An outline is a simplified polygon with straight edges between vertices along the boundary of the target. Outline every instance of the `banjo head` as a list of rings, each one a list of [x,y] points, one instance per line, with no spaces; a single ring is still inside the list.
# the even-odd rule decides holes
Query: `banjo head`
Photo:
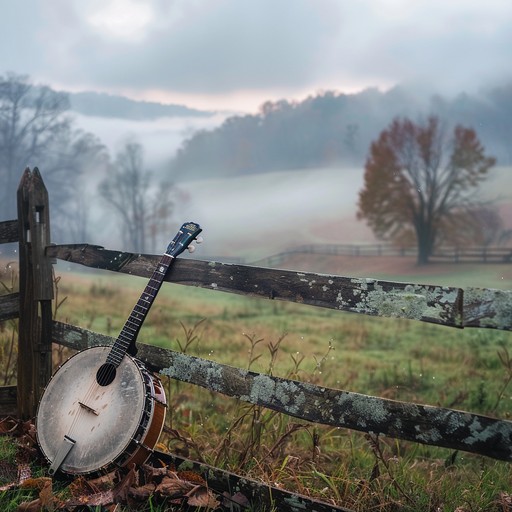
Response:
[[[126,355],[117,368],[115,378],[108,386],[101,386],[96,379],[96,372],[105,361],[112,347],[94,347],[78,353],[65,362],[54,375],[46,388],[39,404],[36,421],[38,442],[44,454],[49,461],[53,462],[67,435],[75,443],[59,469],[64,472],[74,474],[92,473],[106,468],[123,455],[136,436],[145,414],[146,389],[140,368],[130,356]]]

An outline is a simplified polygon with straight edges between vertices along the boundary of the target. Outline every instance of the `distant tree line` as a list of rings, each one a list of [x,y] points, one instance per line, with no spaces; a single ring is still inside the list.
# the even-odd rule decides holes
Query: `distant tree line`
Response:
[[[76,92],[74,93],[68,93],[72,110],[79,113],[90,116],[110,117],[134,120],[152,120],[162,117],[169,116],[167,117],[179,116],[208,117],[212,113],[189,108],[185,106],[172,104],[166,105],[160,103],[143,101],[136,101],[120,96],[115,96],[104,93],[88,92]]]
[[[510,165],[512,161],[512,84],[506,87],[491,89],[479,97],[463,94],[449,100],[437,95],[424,100],[402,87],[396,87],[386,92],[370,89],[351,95],[327,91],[309,97],[303,101],[282,101],[264,103],[257,114],[232,116],[216,129],[199,131],[184,142],[171,163],[172,172],[193,178],[211,175],[238,175],[275,170],[337,166],[363,166],[371,143],[394,117],[404,117],[417,120],[431,116],[440,117],[446,123],[453,126],[458,124],[476,128],[483,143],[502,165]]]

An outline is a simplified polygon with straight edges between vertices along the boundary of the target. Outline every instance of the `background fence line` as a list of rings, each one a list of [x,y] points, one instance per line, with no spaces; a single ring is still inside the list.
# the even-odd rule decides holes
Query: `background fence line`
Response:
[[[306,244],[290,248],[280,253],[257,260],[252,263],[268,266],[279,265],[294,255],[305,254],[311,254],[353,257],[417,257],[417,246],[398,246],[391,244],[377,244]],[[454,247],[444,246],[435,249],[428,261],[435,262],[470,263],[512,263],[512,247],[480,246]],[[237,263],[243,263],[247,261],[233,261]]]

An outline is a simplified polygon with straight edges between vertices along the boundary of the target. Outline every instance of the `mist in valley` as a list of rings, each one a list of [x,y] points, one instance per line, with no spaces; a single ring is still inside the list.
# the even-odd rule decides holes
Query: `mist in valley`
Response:
[[[420,120],[432,111],[432,105],[443,105],[447,127],[465,118],[475,125],[482,119],[490,121],[481,130],[486,148],[490,141],[500,156],[488,179],[480,187],[481,200],[498,208],[506,229],[511,229],[510,205],[512,201],[508,132],[498,130],[504,113],[498,116],[478,97],[464,96],[465,110],[460,114],[461,97],[446,99],[436,96],[421,98],[406,88],[395,88],[382,92],[373,89],[352,95],[324,92],[297,102],[284,100],[264,103],[256,114],[205,111],[197,115],[167,116],[158,114],[159,105],[123,100],[136,112],[149,106],[156,115],[121,118],[109,111],[108,100],[118,104],[119,98],[103,97],[104,116],[97,115],[97,105],[89,105],[95,115],[72,109],[66,113],[75,132],[85,135],[89,149],[67,172],[67,163],[50,160],[51,153],[42,153],[35,159],[49,189],[52,220],[52,238],[55,243],[88,243],[121,250],[158,253],[163,251],[182,223],[192,220],[203,225],[205,243],[195,257],[253,262],[304,244],[371,244],[379,241],[364,221],[357,218],[359,194],[364,185],[364,166],[370,147],[390,120],[401,115]],[[142,244],[131,244],[120,216],[133,206],[128,193],[126,202],[113,207],[116,189],[126,187],[124,182],[111,183],[108,194],[101,193],[101,187],[122,163],[119,159],[131,144],[139,149],[135,170],[146,185],[134,185],[141,191],[145,217],[153,208],[155,217],[148,223]],[[165,207],[161,214],[156,212],[156,197]]]
[[[170,232],[158,234],[159,247],[163,250],[181,224],[188,220],[199,222],[204,230],[203,237],[205,241],[194,257],[243,258],[249,260],[256,260],[294,246],[309,243],[363,243],[375,240],[369,229],[355,215],[358,192],[363,183],[363,168],[342,168],[300,169],[251,174],[246,176],[212,177],[208,179],[187,179],[186,175],[173,176],[169,169],[171,159],[184,140],[197,130],[212,129],[221,124],[226,116],[220,114],[207,118],[194,119],[184,118],[164,118],[148,121],[133,121],[77,115],[76,120],[79,127],[98,135],[113,156],[127,140],[136,140],[144,147],[145,167],[151,171],[154,189],[160,180],[169,179],[175,184],[176,192],[175,206],[170,223]],[[84,241],[115,249],[122,247],[119,224],[97,192],[98,185],[104,176],[104,168],[89,170],[83,182],[82,192],[88,197],[90,240]],[[72,202],[68,208],[73,211]]]
[[[151,171],[152,189],[156,189],[163,179],[174,183],[173,201],[174,207],[165,232],[158,233],[152,251],[161,252],[182,223],[190,219],[201,224],[205,241],[194,256],[200,258],[243,259],[250,262],[300,245],[321,243],[350,244],[377,243],[377,239],[365,222],[356,218],[358,195],[363,186],[364,165],[348,165],[341,163],[329,166],[234,174],[207,172],[189,175],[170,170],[170,162],[180,147],[198,131],[212,131],[221,126],[229,116],[223,113],[200,118],[161,118],[139,121],[76,115],[77,124],[82,128],[98,135],[111,155],[115,155],[129,139],[138,141],[144,149],[144,168]],[[97,191],[98,184],[103,179],[105,170],[101,168],[89,170],[83,182],[89,205],[88,242],[115,249],[130,249],[123,246],[119,222]],[[480,192],[482,199],[500,205],[504,216],[510,212],[505,205],[512,202],[510,169],[506,166],[497,166],[483,185]],[[73,211],[72,202],[68,208]]]

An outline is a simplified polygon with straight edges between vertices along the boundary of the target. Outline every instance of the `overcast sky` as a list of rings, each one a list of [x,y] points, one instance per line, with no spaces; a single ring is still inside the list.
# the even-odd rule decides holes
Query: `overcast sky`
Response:
[[[291,98],[299,99],[322,90],[331,89],[343,92],[354,92],[373,86],[386,89],[398,83],[425,84],[441,92],[476,91],[483,87],[512,81],[512,2],[508,0],[154,0],[0,0],[0,73],[10,71],[29,75],[33,81],[68,91],[92,90],[121,94],[140,99],[186,104],[190,107],[255,111],[267,99]]]

